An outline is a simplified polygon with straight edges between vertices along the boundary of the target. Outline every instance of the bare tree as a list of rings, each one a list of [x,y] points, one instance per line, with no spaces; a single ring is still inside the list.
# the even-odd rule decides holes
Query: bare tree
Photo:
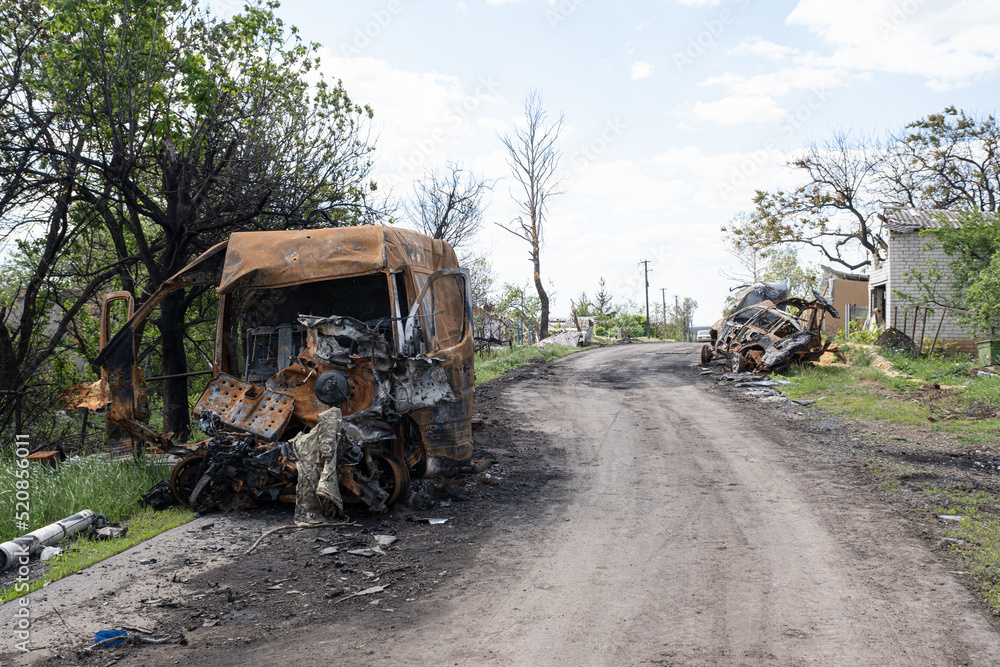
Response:
[[[413,199],[404,206],[411,221],[417,229],[433,238],[447,241],[455,250],[465,245],[480,231],[487,195],[492,189],[494,183],[480,178],[457,163],[448,163],[444,171],[428,171],[422,180],[415,182]]]
[[[829,261],[854,270],[871,263],[871,259],[859,258],[858,249],[870,258],[884,258],[887,246],[881,232],[880,214],[885,207],[908,207],[942,209],[980,209],[989,213],[1000,209],[1000,129],[993,115],[974,116],[950,106],[941,113],[929,115],[884,138],[837,131],[825,142],[812,146],[788,164],[803,178],[804,184],[788,191],[756,192],[752,215],[735,220],[725,228],[738,243],[762,249],[779,244],[796,244],[815,248]]]
[[[876,257],[884,256],[885,243],[880,234],[877,216],[886,203],[877,188],[879,173],[885,159],[885,147],[879,140],[869,137],[853,137],[844,132],[837,132],[823,144],[810,146],[804,154],[789,163],[807,178],[805,184],[790,191],[765,192],[757,191],[754,201],[756,208],[751,215],[731,222],[723,231],[729,233],[737,243],[762,249],[782,243],[792,243],[815,248],[829,261],[853,270],[869,264],[869,259],[853,259],[859,248]]]
[[[543,231],[549,198],[558,194],[559,183],[556,174],[561,154],[555,145],[563,125],[565,117],[561,114],[555,122],[548,123],[546,113],[542,107],[541,92],[532,89],[527,95],[524,103],[525,125],[499,137],[507,150],[507,161],[512,173],[523,190],[520,196],[513,196],[520,206],[523,215],[505,225],[498,223],[502,228],[530,244],[530,256],[533,266],[533,279],[540,302],[539,336],[542,340],[548,336],[549,308],[549,299],[540,276],[540,252],[543,241]]]

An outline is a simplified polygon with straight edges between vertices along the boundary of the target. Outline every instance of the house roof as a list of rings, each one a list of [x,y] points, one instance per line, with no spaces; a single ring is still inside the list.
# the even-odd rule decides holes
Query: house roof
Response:
[[[870,277],[865,274],[856,274],[844,272],[825,265],[820,266],[830,277],[842,280],[858,281],[863,282],[868,282]]]
[[[962,226],[962,213],[958,211],[933,209],[897,208],[887,208],[878,216],[883,223],[883,228],[896,233],[911,233],[930,228],[938,228],[950,226],[957,229]]]

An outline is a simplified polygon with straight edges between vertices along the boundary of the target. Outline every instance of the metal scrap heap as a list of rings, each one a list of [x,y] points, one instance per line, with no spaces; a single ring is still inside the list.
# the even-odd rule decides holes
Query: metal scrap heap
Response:
[[[780,371],[792,363],[819,359],[830,347],[831,340],[822,336],[822,327],[826,314],[839,317],[835,308],[820,296],[815,294],[813,301],[798,298],[764,299],[737,309],[731,315],[716,322],[711,329],[711,343],[703,346],[701,353],[702,365],[708,365],[714,358],[723,358],[728,360],[734,373],[749,371]],[[774,296],[763,289],[758,291],[763,296]]]

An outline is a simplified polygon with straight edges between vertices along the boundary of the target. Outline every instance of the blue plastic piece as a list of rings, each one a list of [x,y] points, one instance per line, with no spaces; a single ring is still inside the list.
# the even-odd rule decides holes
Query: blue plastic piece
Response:
[[[119,637],[123,638],[116,641],[110,641],[100,645],[103,647],[108,647],[118,645],[125,643],[124,640],[128,633],[124,630],[103,630],[95,633],[95,638],[94,643],[96,644],[108,639]]]

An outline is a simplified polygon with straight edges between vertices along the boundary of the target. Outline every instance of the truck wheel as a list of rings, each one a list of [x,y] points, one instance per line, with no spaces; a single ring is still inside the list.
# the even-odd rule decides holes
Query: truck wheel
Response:
[[[702,346],[701,353],[701,366],[708,366],[712,359],[712,351],[710,346],[706,344]]]

